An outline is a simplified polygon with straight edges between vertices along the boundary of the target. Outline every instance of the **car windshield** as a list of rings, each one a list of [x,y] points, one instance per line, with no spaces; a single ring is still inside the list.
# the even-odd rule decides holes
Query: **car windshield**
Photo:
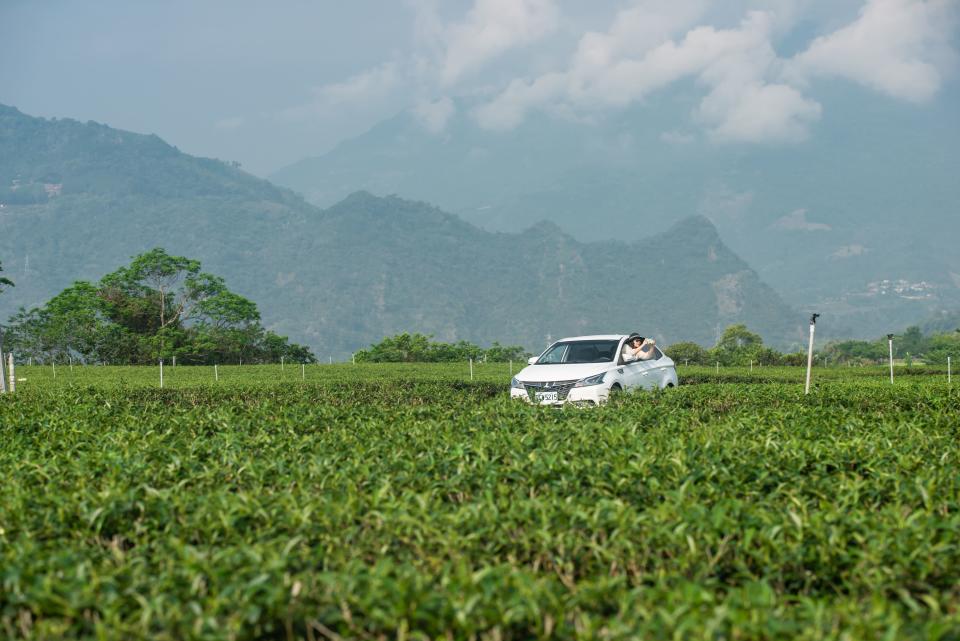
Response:
[[[571,341],[559,342],[550,347],[536,362],[537,365],[546,364],[576,364],[609,362],[614,360],[619,340],[584,340],[582,341]]]

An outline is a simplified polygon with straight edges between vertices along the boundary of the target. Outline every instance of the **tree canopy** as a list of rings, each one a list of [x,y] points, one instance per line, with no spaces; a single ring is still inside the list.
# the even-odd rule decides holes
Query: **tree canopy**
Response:
[[[472,359],[476,361],[506,362],[512,360],[521,361],[529,355],[521,346],[504,346],[495,341],[487,350],[466,341],[454,343],[433,342],[432,335],[403,333],[389,337],[385,337],[382,341],[356,353],[355,357],[358,362],[452,362]]]
[[[133,258],[130,264],[104,276],[97,284],[77,281],[38,309],[22,310],[11,319],[10,336],[15,347],[22,355],[45,359],[72,357],[85,361],[138,364],[176,357],[182,363],[274,362],[285,356],[290,361],[315,362],[309,350],[263,328],[256,304],[228,289],[223,278],[202,271],[200,262],[156,248]]]
[[[5,288],[14,286],[13,282],[7,278],[0,276],[0,293],[2,293]],[[0,263],[0,272],[2,272],[2,263]]]

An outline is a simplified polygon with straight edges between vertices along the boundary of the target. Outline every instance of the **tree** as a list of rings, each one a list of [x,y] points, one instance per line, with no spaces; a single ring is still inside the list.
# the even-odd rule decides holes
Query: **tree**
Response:
[[[771,350],[764,348],[762,339],[759,335],[751,331],[743,324],[736,324],[726,328],[717,345],[710,353],[711,359],[720,362],[725,365],[745,365],[752,361],[758,363],[763,362],[768,364],[771,359]]]
[[[158,248],[133,258],[131,264],[103,277],[99,283],[77,282],[39,308],[21,311],[13,319],[13,334],[20,351],[43,359],[67,357],[115,363],[152,363],[158,358],[177,357],[182,363],[253,362],[272,362],[284,357],[303,362],[314,362],[314,358],[307,348],[289,343],[288,339],[265,330],[260,323],[260,315],[255,303],[228,290],[222,277],[202,272],[199,261],[171,255]]]
[[[696,343],[690,342],[679,342],[671,345],[664,350],[665,354],[672,359],[678,364],[686,364],[691,363],[697,365],[704,365],[709,363],[710,359],[708,352],[703,347]]]
[[[105,276],[100,282],[103,299],[109,303],[112,314],[117,321],[157,330],[180,326],[192,318],[195,312],[209,299],[227,291],[223,278],[200,272],[201,262],[178,256],[170,256],[161,248],[156,248],[134,258],[130,265]]]
[[[736,324],[730,326],[725,329],[717,345],[721,349],[729,351],[735,351],[743,349],[762,346],[763,342],[759,334],[749,331],[745,324]]]
[[[7,278],[0,276],[0,293],[2,293],[6,288],[15,286],[13,282]],[[0,263],[0,272],[3,271],[2,267],[2,263]]]
[[[915,356],[922,356],[926,350],[929,341],[924,337],[919,326],[911,326],[906,329],[898,341],[895,341],[895,346],[900,354]]]

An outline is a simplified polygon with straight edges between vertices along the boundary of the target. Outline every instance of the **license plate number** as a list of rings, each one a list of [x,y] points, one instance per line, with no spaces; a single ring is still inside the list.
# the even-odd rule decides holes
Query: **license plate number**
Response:
[[[558,392],[536,392],[535,395],[536,400],[541,402],[554,401],[554,402],[558,400]]]

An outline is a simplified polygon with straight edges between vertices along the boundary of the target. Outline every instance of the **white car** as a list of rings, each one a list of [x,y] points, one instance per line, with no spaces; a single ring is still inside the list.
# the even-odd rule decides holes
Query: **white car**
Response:
[[[529,358],[529,364],[511,380],[511,397],[542,405],[598,405],[604,402],[613,394],[623,391],[674,387],[679,383],[674,362],[655,346],[653,359],[624,363],[622,356],[623,344],[629,335],[595,335],[564,338],[550,345],[540,356]]]

